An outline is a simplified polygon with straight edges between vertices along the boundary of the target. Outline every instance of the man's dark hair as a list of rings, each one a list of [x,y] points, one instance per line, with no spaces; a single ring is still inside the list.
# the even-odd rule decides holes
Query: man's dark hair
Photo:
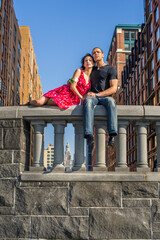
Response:
[[[92,51],[93,54],[93,50],[97,48],[101,50],[102,54],[103,52],[103,50],[99,47],[94,47]]]

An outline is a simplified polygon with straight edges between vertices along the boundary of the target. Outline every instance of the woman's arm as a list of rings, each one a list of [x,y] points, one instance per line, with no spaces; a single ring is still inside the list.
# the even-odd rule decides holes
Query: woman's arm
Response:
[[[83,99],[83,97],[79,92],[76,87],[77,83],[78,82],[74,82],[70,84],[70,88],[75,94],[76,95],[81,99]],[[79,78],[81,73],[81,70],[79,69],[77,69],[74,74],[72,79]]]

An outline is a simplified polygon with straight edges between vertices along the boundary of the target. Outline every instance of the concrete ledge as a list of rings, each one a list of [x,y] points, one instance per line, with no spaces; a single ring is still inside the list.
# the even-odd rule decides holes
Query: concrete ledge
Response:
[[[34,172],[34,173],[29,172],[25,172],[21,174],[21,181],[30,181],[28,182],[35,181],[43,181],[66,182],[64,181],[70,182],[74,182],[78,181],[83,182],[123,182],[151,182],[159,182],[160,180],[160,174],[157,172],[146,172],[142,173],[132,172],[120,172],[122,173],[114,172],[97,172],[75,173],[56,173],[52,172],[48,173],[43,172],[43,173]]]
[[[46,120],[49,122],[53,120],[64,118],[64,115],[66,120],[81,119],[82,117],[82,111],[83,107],[81,106],[73,106],[66,110],[61,109],[57,107],[51,106],[33,107],[35,106],[12,106],[10,107],[1,107],[0,119],[12,119],[23,118],[31,121],[32,120]],[[119,105],[117,106],[118,118],[120,120],[130,120],[128,119],[135,120],[160,120],[160,107],[158,106],[146,106],[124,105]],[[102,106],[96,106],[95,111],[95,115],[97,119],[106,119],[106,111],[104,107]]]

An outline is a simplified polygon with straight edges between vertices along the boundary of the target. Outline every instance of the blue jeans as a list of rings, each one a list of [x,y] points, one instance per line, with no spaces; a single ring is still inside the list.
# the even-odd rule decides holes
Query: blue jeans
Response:
[[[88,97],[84,100],[83,107],[83,117],[84,133],[84,137],[87,135],[93,135],[94,116],[94,107],[97,105],[102,105],[106,108],[107,114],[107,126],[109,135],[117,135],[117,108],[115,100],[111,97],[96,98],[94,97]]]

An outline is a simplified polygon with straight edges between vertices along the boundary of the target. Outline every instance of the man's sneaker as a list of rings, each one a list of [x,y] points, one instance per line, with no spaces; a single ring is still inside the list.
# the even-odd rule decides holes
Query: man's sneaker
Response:
[[[115,141],[114,136],[111,136],[109,137],[108,146],[112,146],[113,147],[115,143]]]
[[[87,145],[93,145],[94,143],[94,139],[92,135],[87,135],[86,137],[87,141]]]

